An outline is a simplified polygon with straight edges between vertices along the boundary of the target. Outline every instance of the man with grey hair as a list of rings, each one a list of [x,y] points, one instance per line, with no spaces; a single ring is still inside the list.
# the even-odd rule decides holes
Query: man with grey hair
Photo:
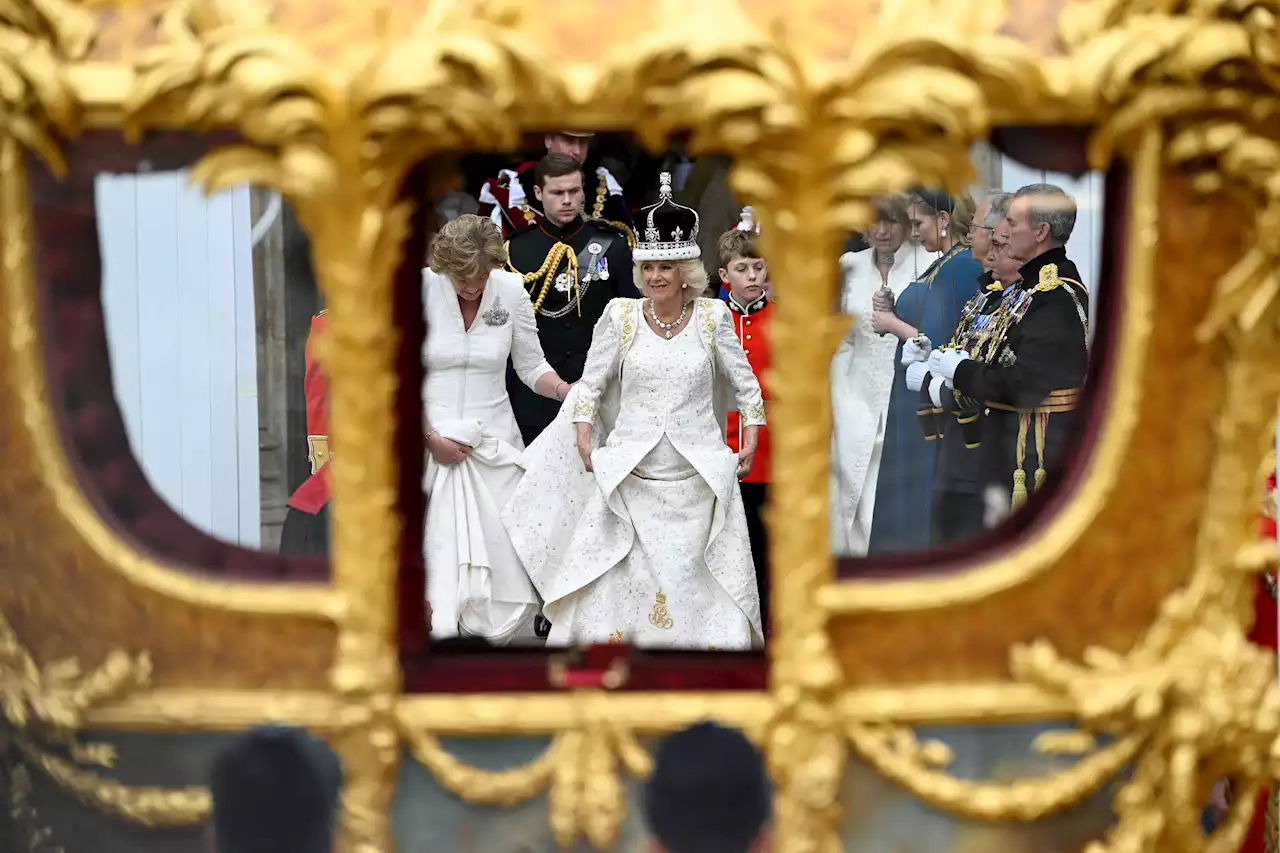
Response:
[[[908,373],[922,373],[918,386],[921,395],[917,410],[926,438],[940,441],[933,487],[931,519],[931,544],[935,547],[966,539],[984,528],[985,505],[981,499],[980,463],[977,436],[973,430],[982,412],[972,401],[959,399],[940,376],[930,376],[925,362],[919,361],[907,366]],[[1006,215],[1012,195],[999,190],[990,190],[978,207],[968,235],[973,255],[986,270],[979,279],[979,291],[963,306],[952,343],[960,349],[969,350],[981,345],[983,334],[989,334],[993,315],[1000,305],[1007,286],[1018,279],[1014,275],[1002,286],[994,269],[993,234]],[[915,384],[909,376],[908,386]],[[908,357],[904,351],[904,365]]]
[[[1018,283],[1003,293],[986,333],[965,344],[934,351],[929,358],[930,388],[937,378],[969,407],[982,411],[980,479],[983,487],[998,486],[1012,489],[1011,507],[1018,508],[1032,489],[1041,487],[1064,450],[1087,371],[1088,294],[1065,247],[1076,221],[1076,202],[1058,186],[1033,183],[1016,191],[993,237],[1012,262],[1020,262]],[[1035,472],[1029,483],[1027,470]]]

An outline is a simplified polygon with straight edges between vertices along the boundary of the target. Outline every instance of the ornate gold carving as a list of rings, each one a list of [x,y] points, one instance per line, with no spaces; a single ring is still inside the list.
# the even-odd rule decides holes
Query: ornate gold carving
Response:
[[[611,849],[626,813],[627,799],[621,772],[636,778],[645,778],[651,770],[651,760],[632,732],[610,721],[607,704],[590,695],[575,700],[576,726],[556,736],[540,756],[522,767],[500,771],[488,771],[470,767],[453,757],[434,735],[412,730],[403,732],[415,757],[444,788],[470,803],[509,806],[527,800],[548,788],[549,821],[559,845],[566,848],[584,836],[599,850]]]
[[[58,737],[68,737],[81,727],[84,712],[89,708],[146,685],[150,675],[150,663],[146,654],[133,658],[121,650],[113,650],[102,665],[84,674],[77,660],[67,660],[41,668],[21,645],[4,616],[0,613],[0,704],[9,723],[19,730],[33,729],[42,730]]]
[[[35,152],[56,172],[65,171],[65,163],[55,139],[57,135],[77,132],[80,116],[80,105],[70,85],[66,65],[60,60],[81,56],[91,38],[92,28],[83,11],[64,0],[48,0],[32,3],[4,0],[0,5],[0,82],[4,85],[0,99],[0,123],[5,133]]]
[[[87,770],[68,760],[35,746],[24,740],[18,740],[18,747],[29,760],[38,767],[52,780],[87,804],[104,812],[144,826],[155,828],[196,825],[208,817],[211,803],[208,790],[202,787],[168,789],[125,785]]]
[[[109,767],[115,762],[114,748],[107,744],[81,744],[75,739],[88,709],[147,686],[152,666],[146,654],[134,657],[120,650],[111,651],[102,665],[86,673],[74,658],[41,667],[19,642],[4,616],[0,613],[0,708],[17,733],[14,743],[26,758],[62,787],[96,808],[148,826],[189,825],[203,820],[209,809],[208,791],[198,788],[171,790],[132,787],[107,779],[79,766],[77,762]],[[44,740],[65,750],[75,761],[60,757],[37,743]]]

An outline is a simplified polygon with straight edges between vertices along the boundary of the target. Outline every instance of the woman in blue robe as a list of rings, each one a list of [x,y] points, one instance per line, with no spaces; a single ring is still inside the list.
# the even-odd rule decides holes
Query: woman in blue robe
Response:
[[[908,388],[902,358],[903,343],[922,334],[935,346],[943,346],[953,337],[962,307],[977,291],[984,269],[969,250],[969,235],[976,206],[969,195],[952,198],[936,191],[917,189],[908,194],[912,236],[928,251],[941,253],[920,280],[908,285],[891,308],[885,300],[873,316],[873,329],[899,338],[869,545],[869,554],[922,550],[931,542],[932,484],[936,458],[936,443],[925,438],[918,422],[919,393]]]

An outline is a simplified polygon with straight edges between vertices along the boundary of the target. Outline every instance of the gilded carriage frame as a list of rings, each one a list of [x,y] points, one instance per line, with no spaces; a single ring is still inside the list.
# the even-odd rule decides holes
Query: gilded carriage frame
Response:
[[[959,0],[814,10],[772,27],[758,2],[636,5],[593,39],[568,24],[523,21],[512,3],[424,0],[309,12],[295,0],[176,0],[172,3],[0,0],[0,224],[5,438],[15,476],[0,493],[0,547],[8,564],[65,565],[162,622],[166,642],[150,648],[116,623],[88,628],[76,642],[34,633],[20,585],[0,589],[0,693],[29,757],[61,784],[102,808],[150,825],[197,821],[209,806],[203,790],[141,791],[110,782],[40,743],[35,731],[71,739],[78,729],[227,730],[276,719],[326,732],[348,765],[344,850],[391,850],[387,812],[404,746],[447,788],[473,802],[508,803],[550,788],[550,822],[559,841],[612,842],[626,807],[621,778],[648,770],[638,738],[710,716],[744,727],[765,747],[778,787],[778,840],[785,851],[834,850],[838,781],[852,753],[932,804],[975,819],[1028,820],[1059,810],[1133,763],[1107,841],[1113,850],[1230,849],[1244,832],[1257,788],[1280,771],[1280,699],[1272,659],[1244,643],[1251,576],[1276,556],[1251,544],[1260,468],[1280,397],[1280,228],[1280,47],[1274,2],[1092,0],[1061,4]],[[396,519],[391,282],[410,214],[395,189],[412,166],[447,148],[509,147],[521,132],[555,125],[635,129],[651,144],[688,130],[694,149],[734,156],[733,186],[764,222],[764,249],[787,293],[777,313],[774,527],[776,633],[766,691],[403,696],[395,636]],[[316,239],[316,264],[331,313],[332,432],[353,464],[336,468],[333,585],[300,588],[219,582],[178,571],[117,534],[81,494],[52,416],[36,311],[24,158],[29,150],[57,169],[62,142],[84,128],[237,130],[243,139],[204,158],[196,174],[211,189],[248,181],[281,190]],[[1117,282],[1123,305],[1092,463],[1060,506],[1013,544],[947,576],[893,582],[837,581],[827,545],[827,503],[809,485],[827,480],[830,408],[824,371],[842,326],[830,313],[841,235],[865,222],[870,197],[915,182],[957,185],[969,177],[968,147],[998,125],[1089,125],[1093,166],[1128,161],[1127,255]],[[1061,717],[1078,719],[1080,736],[1041,746],[1080,752],[1079,762],[1053,776],[1003,787],[949,778],[942,751],[909,735],[918,722]],[[206,662],[211,645],[268,629],[333,649],[314,676],[277,684],[269,671],[233,672]],[[440,735],[553,735],[549,750],[529,766],[493,774],[462,765],[441,748]],[[1183,832],[1209,782],[1234,775],[1242,793],[1213,840]],[[1087,598],[1098,577],[1123,594],[1110,622],[1073,623],[1053,605]],[[1154,430],[1199,464],[1158,490],[1166,444],[1140,439]],[[950,634],[959,651],[918,665],[924,638]],[[558,38],[578,49],[570,64],[545,62],[540,47]],[[121,648],[83,677],[52,663],[65,654],[92,661]],[[1209,222],[1224,236],[1215,247],[1182,250]],[[31,530],[66,542],[35,551],[22,538]],[[556,9],[570,22],[592,5],[564,2]],[[1143,519],[1157,491],[1158,519]]]

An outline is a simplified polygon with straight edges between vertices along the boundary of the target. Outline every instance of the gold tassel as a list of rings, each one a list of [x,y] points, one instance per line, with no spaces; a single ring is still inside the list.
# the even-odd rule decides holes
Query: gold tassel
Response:
[[[1024,470],[1019,469],[1014,472],[1013,483],[1013,489],[1011,503],[1011,507],[1014,511],[1020,508],[1027,502],[1028,494],[1026,484],[1026,474]]]
[[[1016,445],[1016,468],[1013,479],[1013,493],[1011,505],[1015,510],[1027,501],[1025,458],[1026,445],[1030,424],[1030,414],[1022,411],[1019,415],[1019,430]]]
[[[1036,412],[1035,436],[1037,452],[1037,467],[1034,474],[1034,488],[1038,491],[1044,484],[1047,475],[1044,466],[1044,460],[1047,425],[1049,412]]]

